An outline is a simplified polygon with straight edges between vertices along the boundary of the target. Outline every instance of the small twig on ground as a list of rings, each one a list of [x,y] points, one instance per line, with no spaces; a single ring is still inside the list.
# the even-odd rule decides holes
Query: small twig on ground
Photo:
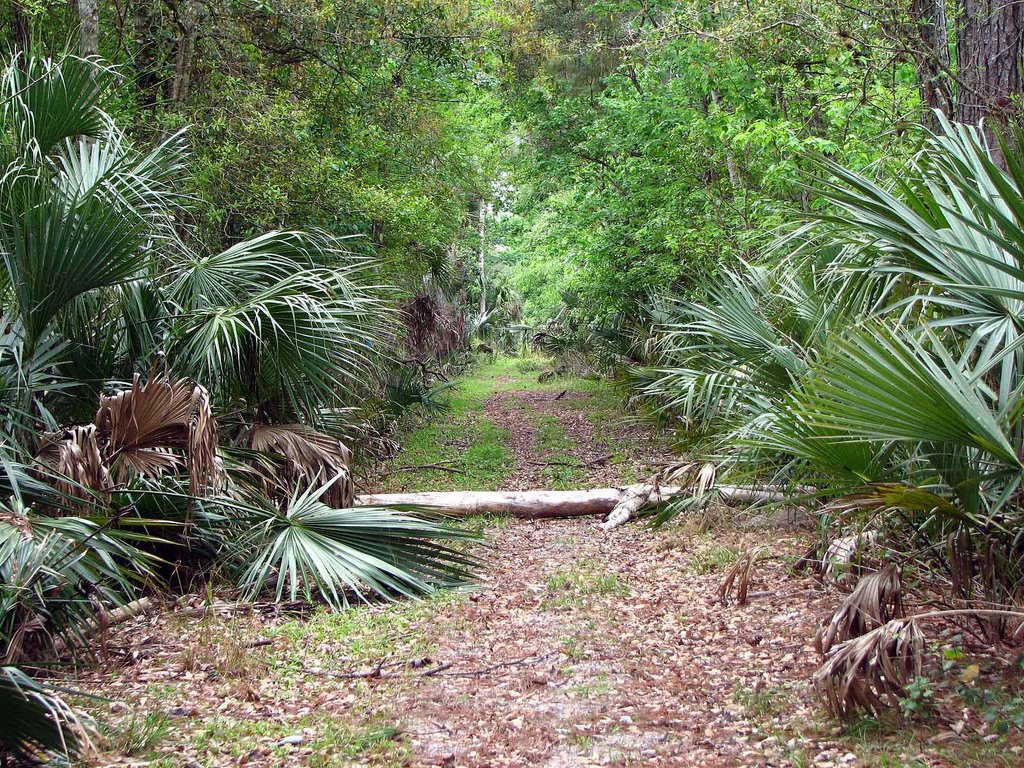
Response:
[[[385,666],[392,666],[399,662],[386,662],[382,660],[371,668],[360,672],[348,673],[340,673],[327,670],[318,670],[310,668],[302,668],[303,673],[336,679],[348,680],[353,679],[391,679],[407,677],[429,677],[448,669],[452,666],[451,662],[444,662],[428,669],[423,669],[413,673],[387,673],[381,672]]]
[[[436,463],[405,466],[395,468],[395,471],[411,471],[434,470],[438,470],[456,474],[465,474],[464,470],[442,464]]]
[[[538,664],[558,654],[557,650],[540,656],[529,656],[504,662],[496,663],[480,669],[460,672],[449,672],[445,676],[460,677],[471,677],[480,676],[498,669],[515,666],[526,666]],[[436,667],[432,674],[437,674],[441,672]]]
[[[550,652],[541,656],[529,656],[495,664],[475,670],[447,672],[452,666],[452,662],[442,662],[428,669],[424,669],[414,673],[382,673],[383,667],[393,665],[397,662],[386,662],[382,660],[369,669],[360,672],[342,673],[302,667],[303,673],[336,679],[390,679],[406,677],[429,677],[441,675],[457,677],[471,677],[480,676],[502,668],[516,666],[525,666],[538,664],[556,655],[558,652]]]
[[[526,463],[536,466],[564,466],[583,469],[591,468],[596,465],[605,463],[610,459],[614,457],[614,454],[607,454],[586,462],[572,462],[555,460],[543,461],[529,461]]]
[[[558,395],[550,399],[553,401],[556,401],[561,399],[563,397],[568,393],[567,389],[561,391]]]

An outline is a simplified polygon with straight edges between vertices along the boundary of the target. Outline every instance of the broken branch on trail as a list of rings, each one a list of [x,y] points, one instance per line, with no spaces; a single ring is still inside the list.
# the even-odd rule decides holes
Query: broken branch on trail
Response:
[[[459,517],[475,515],[506,515],[522,519],[536,519],[607,515],[626,498],[635,499],[643,496],[643,502],[634,511],[663,502],[690,489],[676,486],[653,487],[649,483],[627,488],[608,488],[562,491],[545,490],[533,491],[468,491],[366,494],[355,497],[355,506],[375,506],[396,505],[429,507]],[[786,500],[787,495],[780,490],[724,486],[715,486],[722,501],[752,504],[780,503]]]

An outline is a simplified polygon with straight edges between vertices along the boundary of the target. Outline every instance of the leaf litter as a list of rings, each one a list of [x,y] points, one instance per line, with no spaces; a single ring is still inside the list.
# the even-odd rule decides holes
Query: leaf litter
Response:
[[[93,765],[146,766],[542,766],[658,765],[667,766],[851,766],[863,763],[821,713],[809,682],[820,661],[814,647],[815,633],[842,595],[786,565],[807,549],[810,534],[797,528],[718,527],[708,533],[673,523],[655,534],[639,523],[604,533],[595,519],[491,522],[485,526],[492,547],[475,591],[442,595],[433,600],[357,607],[337,614],[301,606],[209,604],[209,596],[196,596],[108,630],[106,657],[82,666],[67,684],[104,698],[86,703],[112,737]],[[570,391],[556,400],[546,391],[512,391],[492,395],[484,404],[485,416],[509,431],[516,468],[503,488],[537,488],[550,453],[537,446],[536,417],[545,414],[558,419],[587,486],[623,483],[671,454],[644,426],[617,418],[599,429],[581,406],[585,393]],[[745,571],[746,604],[724,604],[720,590],[724,577],[740,556],[761,546],[772,552]],[[921,765],[953,765],[937,757],[921,755]],[[618,461],[593,461],[617,450]]]

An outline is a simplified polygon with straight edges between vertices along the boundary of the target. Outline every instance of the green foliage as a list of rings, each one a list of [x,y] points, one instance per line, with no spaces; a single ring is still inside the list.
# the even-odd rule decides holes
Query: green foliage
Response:
[[[310,487],[291,498],[283,510],[270,503],[235,512],[230,525],[239,527],[229,547],[230,560],[244,569],[239,581],[244,593],[251,599],[263,592],[271,580],[276,581],[276,599],[317,596],[338,609],[349,604],[348,588],[361,600],[366,600],[363,589],[386,598],[427,594],[438,585],[464,584],[476,560],[437,542],[445,540],[472,540],[478,537],[473,532],[448,526],[425,516],[425,511],[363,507],[333,510],[319,500],[325,489]]]
[[[102,109],[115,95],[107,72],[90,60],[68,58],[11,60],[2,72],[0,215],[0,281],[5,321],[0,363],[5,431],[3,486],[11,500],[0,509],[0,629],[6,661],[40,653],[58,638],[74,643],[91,631],[96,610],[129,600],[154,580],[169,552],[201,569],[220,559],[227,570],[239,571],[248,596],[256,597],[273,575],[279,591],[344,604],[346,587],[363,599],[374,591],[389,597],[426,593],[447,580],[465,578],[473,559],[438,542],[469,536],[413,513],[390,510],[337,510],[327,505],[351,503],[350,453],[339,441],[347,404],[376,387],[392,335],[388,294],[369,279],[379,262],[346,249],[341,239],[325,232],[271,231],[213,253],[189,243],[174,219],[189,210],[178,188],[188,159],[179,133],[147,152],[137,150]],[[150,368],[147,386],[139,384],[139,369]],[[134,376],[137,383],[127,391],[117,381]],[[217,420],[226,449],[218,455]],[[68,427],[83,415],[94,423]]]
[[[939,133],[927,139],[924,151],[887,185],[821,160],[834,176],[818,190],[832,205],[779,245],[794,252],[779,270],[747,268],[742,275],[730,274],[708,291],[708,300],[679,304],[685,323],[670,323],[662,335],[662,366],[645,378],[642,391],[689,426],[706,432],[709,446],[745,473],[776,475],[783,482],[809,484],[852,509],[887,513],[878,521],[932,545],[918,552],[924,562],[939,561],[952,573],[956,594],[1006,605],[1022,582],[1018,507],[1013,500],[1021,482],[1020,377],[1024,369],[1017,341],[1021,227],[1020,192],[1024,185],[1018,135],[1003,145],[1010,170],[1004,171],[991,160],[984,140],[976,129],[940,122]]]
[[[511,216],[498,226],[511,282],[523,297],[526,321],[536,325],[556,315],[565,295],[575,295],[588,322],[618,313],[635,316],[641,303],[667,291],[697,290],[718,265],[750,257],[769,242],[794,209],[809,210],[814,203],[803,187],[805,173],[817,171],[805,155],[814,151],[857,169],[905,147],[904,131],[921,117],[914,67],[889,59],[882,41],[891,31],[850,10],[828,3],[729,2],[632,5],[618,2],[583,2],[567,11],[556,3],[541,3],[528,18],[551,47],[511,102],[525,137],[512,162]],[[856,28],[861,47],[853,51],[846,30]]]

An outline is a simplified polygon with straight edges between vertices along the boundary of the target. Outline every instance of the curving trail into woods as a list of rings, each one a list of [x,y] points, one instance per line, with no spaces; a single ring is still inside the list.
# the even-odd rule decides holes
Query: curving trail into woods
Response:
[[[103,694],[109,701],[89,705],[110,727],[110,744],[96,764],[169,766],[587,766],[598,765],[731,766],[864,765],[862,749],[818,718],[807,682],[817,663],[808,639],[836,599],[810,578],[793,576],[780,558],[758,562],[747,606],[722,606],[717,595],[722,576],[742,549],[769,541],[774,555],[798,554],[807,539],[802,531],[716,525],[710,533],[676,525],[654,534],[638,524],[602,532],[598,518],[538,521],[472,520],[490,539],[478,588],[420,603],[405,602],[332,613],[295,606],[241,606],[200,595],[155,615],[134,619],[110,631],[99,666],[84,669],[69,684]],[[464,382],[448,413],[424,422],[377,484],[392,490],[487,485],[499,489],[605,486],[634,480],[670,453],[648,430],[626,419],[614,394],[592,382],[564,381],[538,387],[535,372],[517,370],[506,362],[490,366]]]

